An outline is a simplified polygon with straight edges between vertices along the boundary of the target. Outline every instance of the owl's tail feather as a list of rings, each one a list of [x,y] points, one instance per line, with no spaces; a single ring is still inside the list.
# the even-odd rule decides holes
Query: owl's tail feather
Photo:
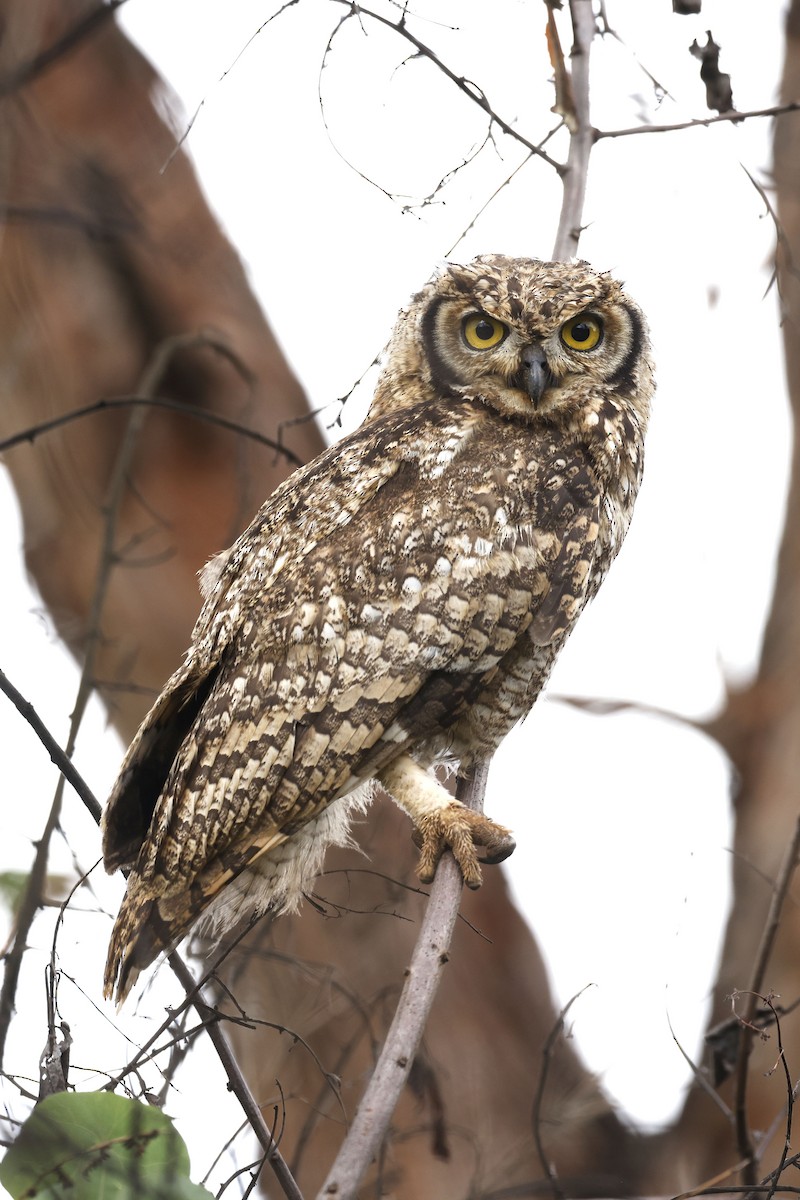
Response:
[[[153,896],[153,880],[143,880],[134,869],[129,875],[127,889],[111,935],[104,979],[104,995],[108,1000],[114,993],[118,1007],[123,1003],[141,971],[147,967],[161,954],[172,950],[230,880],[287,840],[287,835],[279,830],[268,828],[257,831],[238,847],[223,852],[192,879],[188,879],[169,893],[163,885],[160,894]],[[261,912],[269,905],[266,892],[255,907]],[[222,917],[221,929],[234,924],[237,917]],[[315,874],[320,862],[313,858],[309,873]],[[319,843],[323,849],[333,837]],[[340,833],[338,844],[344,844]]]
[[[128,883],[128,888],[111,935],[104,977],[104,996],[108,999],[115,993],[117,1007],[121,1006],[142,971],[164,952],[171,951],[188,930],[198,915],[198,906],[192,904],[190,892],[184,893],[169,905],[151,896],[138,878],[132,873]],[[169,907],[169,914],[165,916],[163,909]]]

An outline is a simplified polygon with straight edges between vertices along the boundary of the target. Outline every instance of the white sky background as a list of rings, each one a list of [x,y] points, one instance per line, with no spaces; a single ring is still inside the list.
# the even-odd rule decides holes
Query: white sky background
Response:
[[[657,359],[659,390],[649,439],[645,483],[629,538],[598,599],[581,620],[554,672],[548,698],[504,744],[492,768],[486,810],[517,833],[518,850],[507,865],[516,897],[544,948],[560,1003],[593,982],[571,1012],[578,1047],[616,1101],[638,1122],[661,1123],[673,1115],[688,1077],[667,1020],[689,1053],[697,1052],[728,898],[728,771],[720,753],[684,726],[639,715],[589,717],[554,701],[555,694],[622,697],[694,717],[709,714],[722,701],[724,679],[745,679],[754,666],[769,592],[788,464],[788,427],[775,292],[766,296],[775,230],[743,168],[765,180],[772,122],[754,119],[742,125],[600,142],[593,154],[580,255],[621,277],[649,315]],[[337,38],[321,80],[330,139],[321,121],[316,89],[325,42],[344,9],[326,0],[300,0],[242,49],[273,9],[261,0],[128,0],[122,22],[174,87],[188,116],[204,101],[188,140],[206,192],[241,254],[268,316],[316,407],[345,394],[387,338],[397,309],[418,289],[499,184],[524,157],[524,149],[500,134],[425,207],[413,207],[484,138],[487,118],[428,63],[406,60],[410,49],[391,32],[351,20]],[[729,0],[705,0],[700,18],[674,17],[669,2],[607,0],[609,21],[625,43],[599,38],[593,48],[593,121],[601,129],[706,116],[704,89],[688,45],[712,29],[741,110],[776,103],[783,46],[783,0],[762,0],[758,10]],[[450,66],[482,86],[495,110],[537,141],[555,124],[542,5],[525,0],[430,0],[414,29]],[[3,476],[1,537],[8,570],[0,626],[0,664],[63,741],[78,676],[24,581],[12,495]],[[527,163],[451,255],[461,260],[486,251],[549,257],[556,226],[561,186],[546,164]],[[6,808],[20,823],[0,844],[0,870],[27,866],[52,794],[55,772],[16,712],[0,703]],[[100,1051],[109,1022],[93,1017],[111,918],[101,914],[68,920],[60,955],[91,1000],[62,984],[61,1002],[77,1040],[72,1060],[95,1066],[121,1061],[126,1050]],[[17,1024],[8,1067],[33,1075],[45,1033],[42,975],[53,920],[46,914],[35,926],[21,1005],[31,1019]],[[106,793],[122,751],[96,710],[86,726],[76,760],[99,795]],[[208,1132],[190,1105],[191,1073],[168,1111],[181,1112],[197,1179],[210,1162]],[[85,866],[96,856],[96,834],[69,791],[64,825]],[[356,393],[344,411],[345,429],[358,424],[369,399],[369,385]],[[636,57],[670,92],[660,107]],[[54,869],[71,872],[71,857],[62,841],[54,846]],[[336,148],[372,180],[403,198],[392,200],[344,163]],[[110,914],[121,888],[113,881],[99,893]],[[547,149],[563,158],[566,143],[558,136]]]

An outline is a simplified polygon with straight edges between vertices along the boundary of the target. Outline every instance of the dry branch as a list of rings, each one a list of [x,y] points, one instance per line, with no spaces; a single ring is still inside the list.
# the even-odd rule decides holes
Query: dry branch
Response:
[[[739,1016],[740,1030],[736,1084],[735,1107],[737,1143],[741,1158],[747,1163],[743,1173],[745,1183],[754,1184],[756,1155],[747,1115],[747,1093],[750,1056],[755,1028],[753,1023],[757,1002],[761,996],[766,971],[779,929],[782,912],[800,855],[800,817],[796,822],[793,836],[788,846],[780,872],[774,886],[771,901],[754,964],[749,987],[745,993],[745,1009]],[[781,1058],[785,1065],[781,1044]],[[770,1002],[769,1007],[775,1011]]]
[[[342,24],[352,17],[362,18],[367,17],[392,30],[411,44],[419,56],[428,60],[439,70],[468,98],[485,112],[493,123],[507,135],[526,147],[531,154],[540,158],[561,175],[565,167],[551,157],[538,145],[522,135],[514,126],[499,115],[492,107],[484,93],[471,81],[459,75],[445,64],[433,50],[413,34],[408,26],[404,15],[396,22],[351,0],[335,0],[351,10],[342,20]],[[590,0],[579,0],[580,3],[590,3]]]
[[[589,92],[590,52],[596,26],[592,0],[569,0],[574,37],[571,55],[571,115],[574,126],[571,130],[566,168],[562,175],[563,195],[558,227],[553,250],[553,260],[568,260],[576,254],[580,238],[589,162],[593,141],[593,131],[590,119]]]
[[[449,852],[440,860],[413,955],[398,1005],[376,1066],[344,1143],[318,1195],[318,1200],[334,1196],[339,1200],[354,1200],[360,1181],[380,1148],[412,1066],[439,983],[441,972],[447,962],[452,933],[458,914],[462,884],[461,874],[454,858]],[[488,763],[476,763],[470,779],[460,779],[456,797],[473,809],[482,811]]]

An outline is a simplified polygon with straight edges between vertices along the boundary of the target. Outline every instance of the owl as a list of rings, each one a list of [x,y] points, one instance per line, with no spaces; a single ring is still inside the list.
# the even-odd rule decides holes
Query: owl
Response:
[[[184,663],[169,680],[127,753],[103,818],[106,869],[129,868],[127,891],[112,934],[105,977],[105,993],[123,1000],[141,970],[174,946],[202,914],[216,936],[247,913],[296,909],[331,844],[347,844],[349,820],[379,783],[409,816],[420,851],[418,877],[428,883],[444,850],[452,850],[468,887],[480,886],[481,863],[502,861],[515,847],[510,831],[455,801],[429,771],[435,763],[452,763],[463,776],[477,760],[486,759],[533,704],[579,614],[600,586],[628,528],[642,473],[644,438],[654,386],[645,318],[617,281],[587,265],[489,255],[440,269],[399,316],[366,421],[280,485],[232,547],[212,560],[201,574],[204,601]]]

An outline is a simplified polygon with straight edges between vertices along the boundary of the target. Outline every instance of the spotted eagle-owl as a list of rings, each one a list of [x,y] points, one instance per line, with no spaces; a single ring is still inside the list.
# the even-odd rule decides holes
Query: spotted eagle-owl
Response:
[[[218,932],[249,911],[295,909],[329,846],[348,840],[348,816],[377,780],[410,816],[421,851],[418,874],[428,882],[445,847],[452,849],[468,886],[480,885],[480,862],[498,862],[515,848],[509,831],[456,802],[427,771],[436,761],[458,762],[461,774],[490,754],[532,706],[581,610],[597,591],[627,530],[642,474],[644,436],[654,384],[643,313],[615,280],[588,265],[489,256],[441,269],[398,318],[371,408],[363,425],[282,483],[231,549],[212,560],[201,577],[205,599],[186,658],[148,715],[128,752],[103,820],[106,869],[130,867],[127,892],[112,935],[104,987],[123,999],[142,968],[179,940],[202,912]]]

